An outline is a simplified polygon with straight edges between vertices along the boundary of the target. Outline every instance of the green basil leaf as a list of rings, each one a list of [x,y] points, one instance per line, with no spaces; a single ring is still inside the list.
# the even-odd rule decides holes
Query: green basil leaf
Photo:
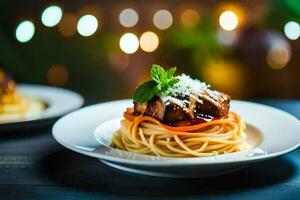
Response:
[[[168,70],[166,72],[167,76],[166,74],[167,78],[167,79],[171,79],[173,76],[177,68],[175,67],[173,67]]]
[[[151,76],[153,80],[157,83],[164,82],[165,80],[165,73],[166,73],[164,69],[160,66],[156,64],[153,64],[151,70]]]
[[[171,87],[175,85],[175,84],[179,82],[179,79],[176,78],[172,78],[168,83],[169,87]]]
[[[158,90],[162,90],[162,84],[160,83],[158,84],[156,85],[158,86],[156,86]]]
[[[143,103],[148,101],[153,98],[153,97],[159,93],[159,88],[158,90],[157,85],[155,81],[147,81],[142,84],[136,89],[134,94],[133,96],[133,100],[139,103]]]

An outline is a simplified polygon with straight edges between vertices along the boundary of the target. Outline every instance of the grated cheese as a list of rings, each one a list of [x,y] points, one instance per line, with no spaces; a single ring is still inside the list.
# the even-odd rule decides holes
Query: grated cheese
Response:
[[[164,100],[168,100],[168,97],[173,97],[182,96],[180,97],[188,96],[192,96],[196,94],[198,95],[204,93],[204,90],[208,89],[210,86],[205,83],[200,81],[196,79],[193,79],[189,76],[185,74],[181,74],[181,75],[175,77],[180,81],[177,83],[172,87],[167,90],[161,97]]]
[[[195,98],[197,102],[202,104],[203,102],[202,100],[198,98],[199,96],[204,95],[205,95],[205,91],[211,86],[205,83],[200,81],[196,79],[193,79],[189,76],[185,74],[181,74],[181,75],[175,77],[180,81],[177,83],[172,87],[168,89],[165,93],[160,95],[160,97],[165,104],[168,105],[171,103],[173,103],[177,105],[183,109],[184,111],[189,112],[191,108],[189,108],[190,100],[190,98]],[[178,99],[178,97],[189,97],[189,99]]]

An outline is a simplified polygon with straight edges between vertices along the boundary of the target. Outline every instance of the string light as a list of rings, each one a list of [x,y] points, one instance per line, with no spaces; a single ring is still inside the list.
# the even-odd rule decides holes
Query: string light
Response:
[[[198,12],[192,9],[188,9],[186,10],[181,13],[180,20],[181,24],[185,27],[192,28],[196,26],[199,20],[199,16]]]
[[[22,43],[28,42],[33,36],[35,32],[35,27],[33,23],[31,21],[27,20],[22,22],[17,26],[15,35],[17,40]]]
[[[139,41],[136,35],[132,33],[125,33],[125,34],[121,36],[120,40],[119,45],[121,49],[121,50],[127,54],[132,54],[136,52],[138,50],[139,46]]]
[[[291,40],[295,40],[299,38],[300,34],[300,26],[297,22],[293,21],[290,21],[286,23],[284,27],[284,32],[287,38],[289,38]]]
[[[159,29],[163,30],[167,29],[171,26],[173,22],[173,18],[171,13],[167,10],[159,10],[154,14],[153,21],[154,25]]]
[[[232,11],[228,10],[226,11],[225,11],[220,15],[219,19],[219,23],[220,25],[224,30],[229,31],[234,30],[238,25],[238,19],[237,15]]]
[[[47,80],[50,85],[59,86],[63,86],[68,82],[69,74],[69,73],[66,67],[62,65],[54,65],[50,67],[47,73]]]
[[[58,6],[48,6],[43,12],[41,18],[42,23],[47,27],[51,27],[55,26],[59,23],[62,18],[63,13],[61,8]]]
[[[80,18],[77,24],[77,30],[79,34],[85,37],[87,37],[93,35],[96,31],[98,27],[98,21],[96,17],[92,15],[88,14],[89,15],[85,15]]]
[[[154,32],[148,31],[146,32],[145,32],[141,35],[140,40],[140,45],[141,49],[145,51],[146,52],[152,52],[156,50],[159,44],[159,39],[157,35]]]
[[[120,14],[119,17],[119,21],[122,26],[127,27],[132,27],[136,25],[137,23],[139,18],[137,13],[134,9],[130,8],[126,8],[128,9],[124,9]]]

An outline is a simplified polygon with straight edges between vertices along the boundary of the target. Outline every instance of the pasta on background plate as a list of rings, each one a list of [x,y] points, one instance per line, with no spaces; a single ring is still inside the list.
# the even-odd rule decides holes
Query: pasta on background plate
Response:
[[[18,91],[16,82],[12,79],[12,77],[0,69],[0,123],[3,122],[18,121],[29,117],[33,117],[38,115],[46,108],[46,104],[45,103],[35,99],[29,97],[25,97],[21,95]]]

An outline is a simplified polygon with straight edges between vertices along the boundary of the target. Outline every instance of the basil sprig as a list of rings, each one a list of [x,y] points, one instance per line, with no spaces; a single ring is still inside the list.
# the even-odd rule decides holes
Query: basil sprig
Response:
[[[139,103],[143,103],[148,101],[154,97],[154,96],[160,94],[164,94],[171,87],[179,81],[180,80],[174,77],[173,76],[176,70],[176,67],[173,67],[166,71],[159,65],[155,64],[153,64],[151,70],[151,76],[152,80],[145,82],[138,87],[135,91],[135,92],[133,96],[133,100]]]

